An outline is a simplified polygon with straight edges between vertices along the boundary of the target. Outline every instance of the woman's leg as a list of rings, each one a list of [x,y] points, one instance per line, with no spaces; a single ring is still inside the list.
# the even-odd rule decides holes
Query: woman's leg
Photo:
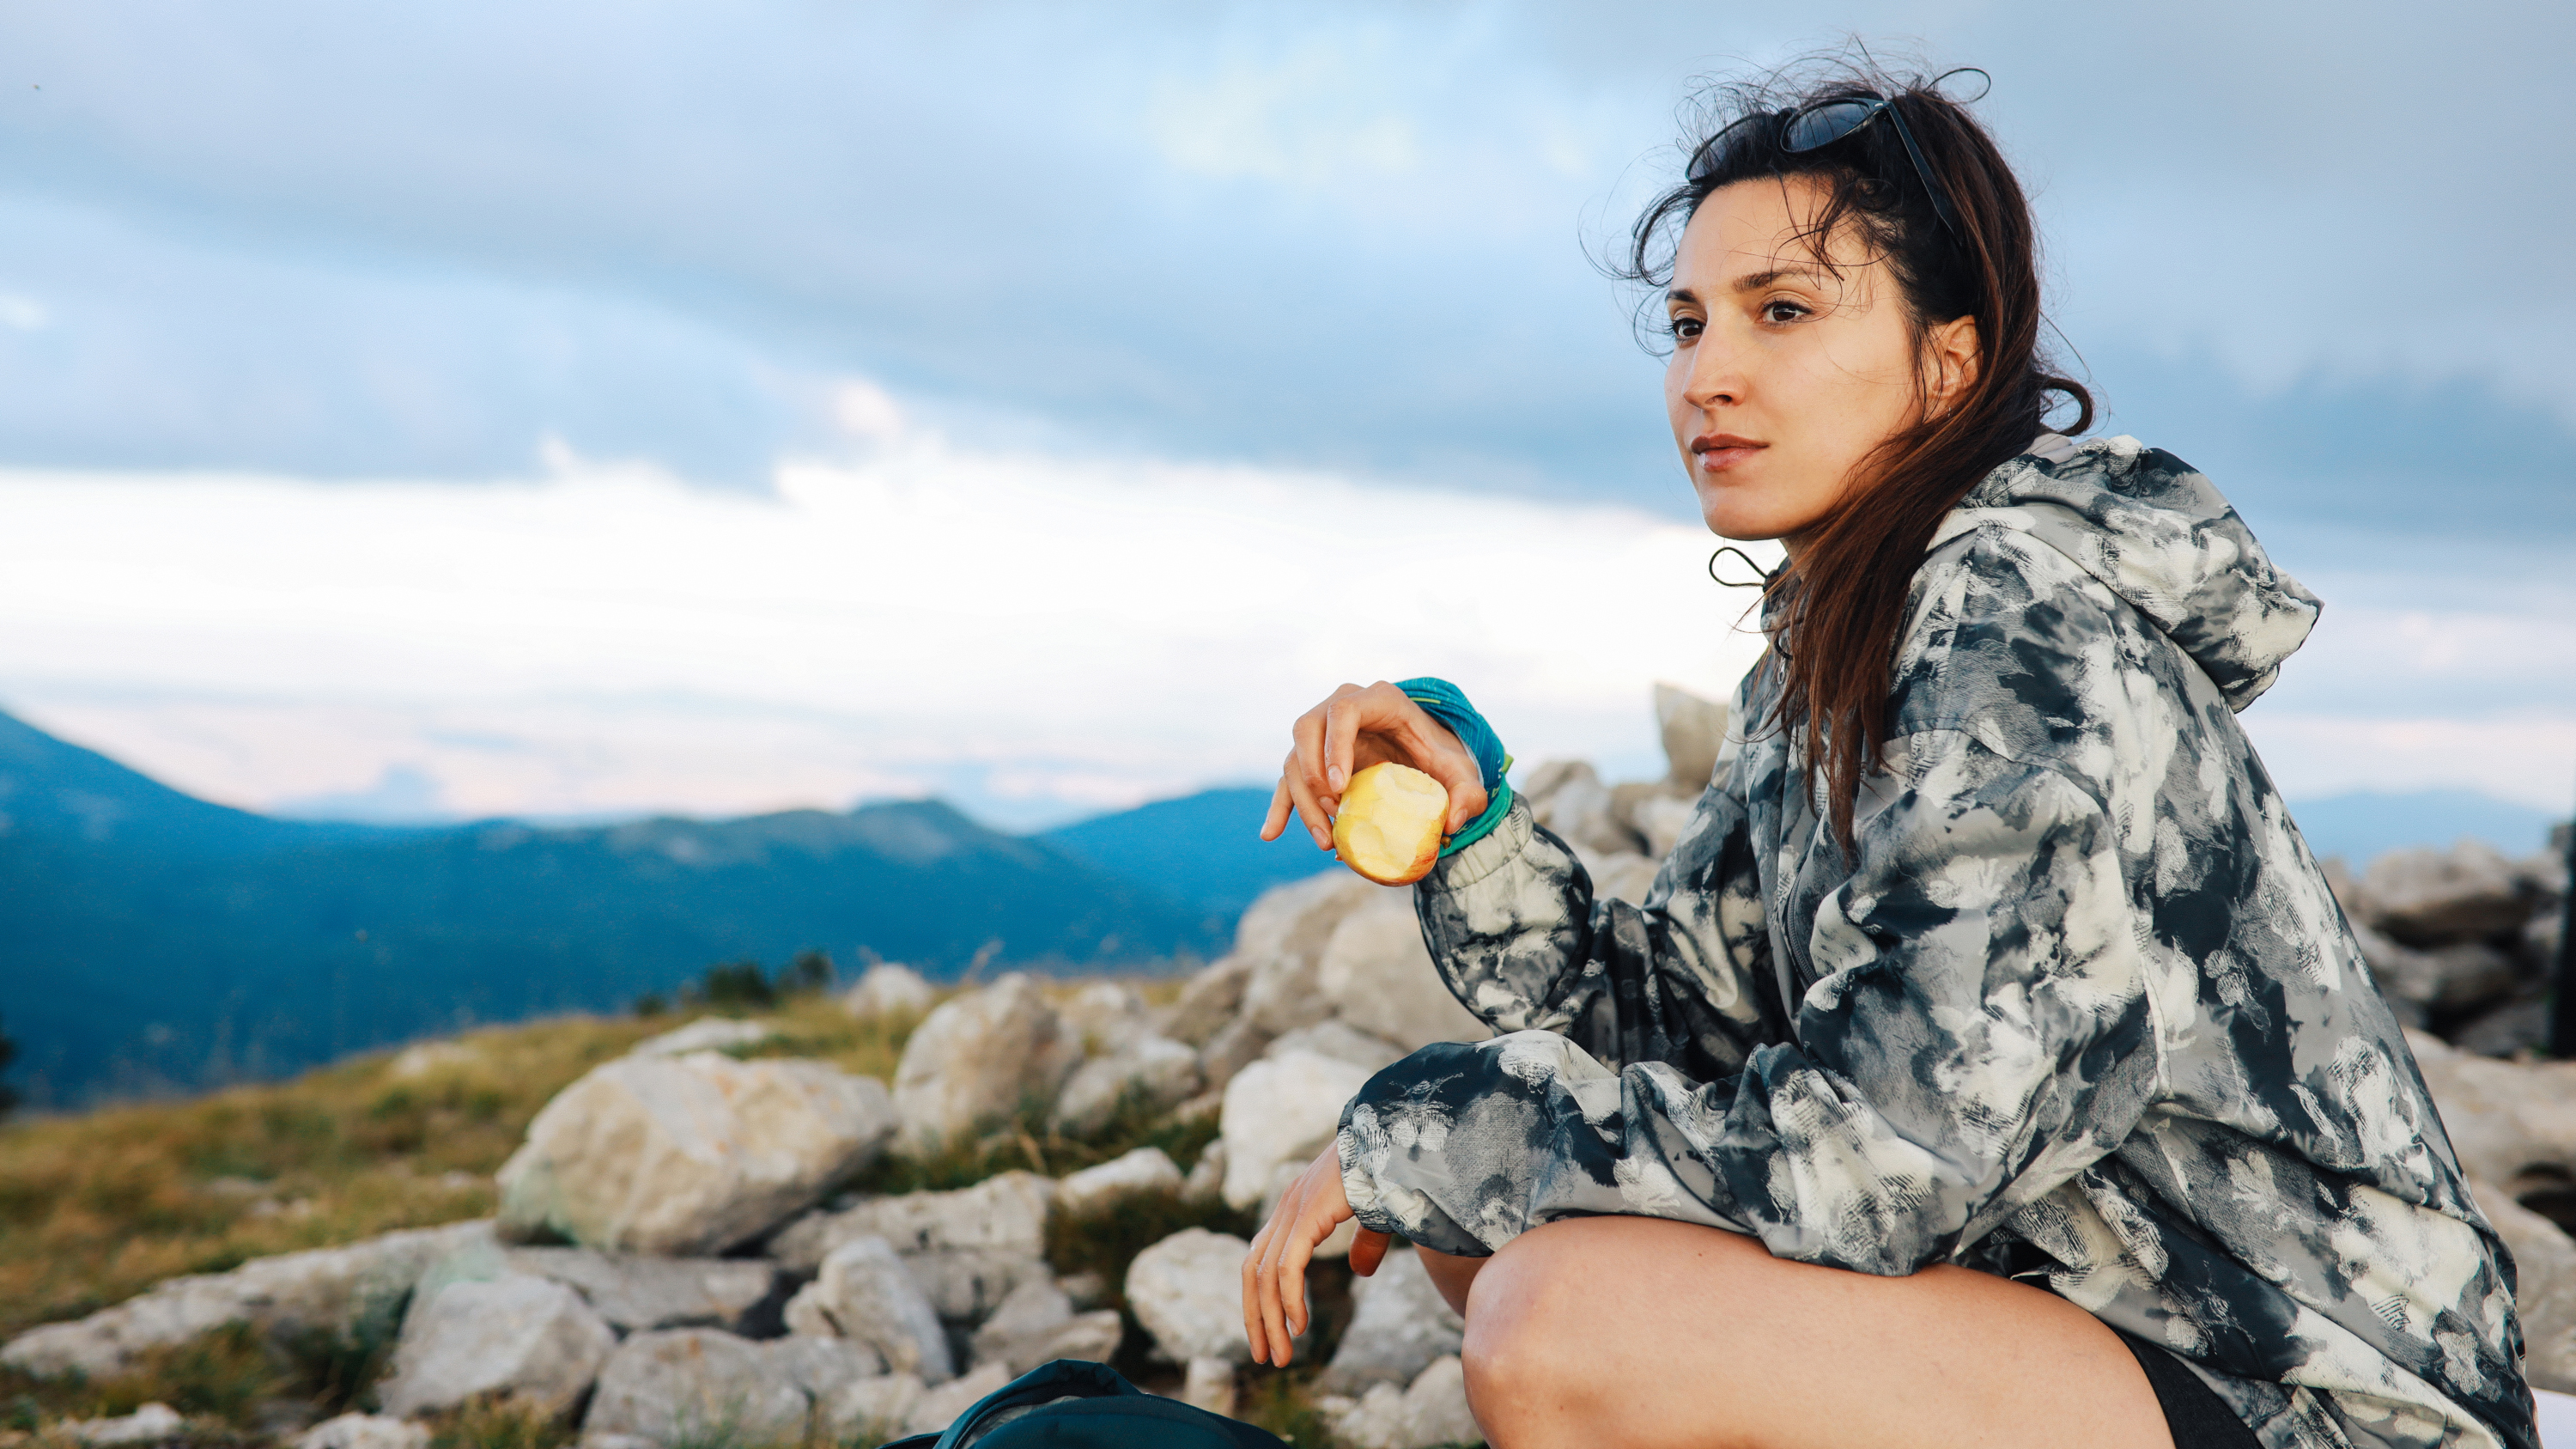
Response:
[[[1463,1316],[1467,1309],[1471,1287],[1478,1273],[1493,1258],[1454,1256],[1436,1252],[1416,1245],[1413,1250],[1434,1286],[1451,1308]]]
[[[2063,1299],[2033,1287],[1946,1264],[1896,1279],[1775,1259],[1753,1238],[1664,1219],[1605,1217],[1559,1221],[1527,1232],[1471,1272],[1464,1357],[1470,1403],[1495,1449],[1612,1444],[1642,1449],[1892,1449],[1896,1446],[2086,1446],[2090,1449],[2173,1449],[2157,1398],[2129,1349],[2106,1325]]]

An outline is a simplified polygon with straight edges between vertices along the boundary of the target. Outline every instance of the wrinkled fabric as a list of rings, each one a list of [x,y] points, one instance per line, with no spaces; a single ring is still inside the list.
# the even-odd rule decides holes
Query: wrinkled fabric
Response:
[[[1643,905],[1598,899],[1573,851],[1518,805],[1491,836],[1445,861],[1416,890],[1425,942],[1456,996],[1503,1036],[1427,1048],[1384,1070],[1347,1107],[1339,1140],[1346,1190],[1361,1222],[1448,1253],[1484,1255],[1539,1222],[1592,1213],[1671,1217],[1756,1236],[1778,1257],[1890,1276],[1949,1261],[2041,1285],[2190,1362],[2270,1446],[2536,1445],[2507,1253],[2475,1207],[2414,1061],[2316,864],[2236,719],[2311,628],[2319,606],[2270,561],[2206,478],[2127,438],[2038,449],[1983,479],[1949,518],[1920,569],[1894,669],[1886,763],[1865,782],[1848,854],[1803,786],[1796,740],[1768,730],[1773,671],[1748,674],[1713,781]]]

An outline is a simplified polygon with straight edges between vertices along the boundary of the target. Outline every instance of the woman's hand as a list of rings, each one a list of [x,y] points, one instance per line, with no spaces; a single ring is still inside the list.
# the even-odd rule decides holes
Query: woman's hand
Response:
[[[1427,773],[1447,790],[1450,808],[1443,834],[1455,834],[1484,812],[1489,801],[1477,762],[1454,734],[1387,681],[1363,687],[1345,683],[1291,726],[1295,745],[1286,760],[1260,836],[1266,841],[1279,838],[1292,812],[1304,822],[1319,849],[1332,849],[1332,821],[1351,776],[1360,768],[1393,760]]]
[[[1244,1317],[1254,1362],[1286,1367],[1293,1353],[1293,1340],[1309,1326],[1304,1273],[1314,1250],[1353,1214],[1345,1197],[1337,1148],[1328,1146],[1282,1197],[1273,1215],[1253,1241],[1242,1269]],[[1348,1257],[1353,1271],[1363,1277],[1375,1273],[1390,1243],[1389,1235],[1364,1228],[1359,1229]]]

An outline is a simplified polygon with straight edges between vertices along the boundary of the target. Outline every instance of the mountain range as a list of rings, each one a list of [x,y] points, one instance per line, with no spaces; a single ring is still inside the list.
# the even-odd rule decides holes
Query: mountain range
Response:
[[[990,830],[935,799],[713,820],[662,818],[572,829],[503,821],[414,828],[277,819],[203,801],[0,713],[0,1027],[20,1045],[12,1082],[30,1104],[66,1106],[279,1075],[354,1051],[472,1024],[571,1010],[613,1010],[731,960],[777,963],[813,948],[849,967],[868,955],[904,961],[939,979],[970,968],[1163,968],[1224,949],[1239,911],[1265,887],[1318,869],[1311,850],[1254,839],[1267,791],[1219,789],[1022,838]]]

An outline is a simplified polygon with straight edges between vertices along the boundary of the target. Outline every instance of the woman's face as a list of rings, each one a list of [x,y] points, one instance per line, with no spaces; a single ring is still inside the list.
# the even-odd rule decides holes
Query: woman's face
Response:
[[[1705,197],[1682,236],[1666,301],[1674,343],[1664,389],[1674,434],[1711,531],[1734,540],[1783,539],[1793,555],[1838,502],[1855,467],[1875,446],[1916,418],[1918,342],[1895,279],[1848,227],[1826,249],[1835,269],[1819,266],[1803,221],[1825,202],[1825,188],[1811,177],[1740,182]],[[1936,405],[1958,392],[1975,366],[1974,320],[1965,317],[1934,327],[1922,351]]]

